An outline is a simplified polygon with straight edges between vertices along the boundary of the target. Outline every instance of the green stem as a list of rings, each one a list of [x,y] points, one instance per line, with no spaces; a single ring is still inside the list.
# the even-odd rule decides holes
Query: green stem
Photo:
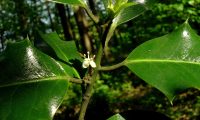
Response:
[[[99,68],[99,71],[108,71],[116,69],[123,66],[124,65],[124,61],[122,62],[121,62],[117,64],[110,66],[103,66]]]
[[[83,100],[80,111],[79,120],[84,120],[85,115],[86,111],[88,105],[93,92],[93,88],[96,81],[96,76],[97,78],[99,67],[100,69],[100,64],[102,56],[103,51],[102,44],[98,44],[100,45],[98,51],[96,59],[96,61],[95,61],[97,66],[94,70],[94,72],[91,77],[91,82],[88,86],[84,95]]]
[[[97,66],[94,70],[94,72],[92,74],[91,79],[91,83],[87,86],[86,91],[83,97],[82,105],[81,106],[79,118],[78,120],[84,120],[85,115],[86,111],[87,108],[91,97],[93,93],[93,89],[95,88],[93,88],[96,81],[97,76],[99,71],[100,66],[103,53],[103,46],[107,37],[109,29],[110,29],[110,25],[108,26],[107,26],[105,30],[104,29],[103,34],[101,40],[98,45],[99,45],[98,51],[96,57],[96,61],[95,61]]]

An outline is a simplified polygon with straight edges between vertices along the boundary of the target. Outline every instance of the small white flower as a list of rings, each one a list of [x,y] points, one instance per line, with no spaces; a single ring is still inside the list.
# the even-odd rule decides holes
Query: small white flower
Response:
[[[82,66],[84,68],[88,68],[90,65],[93,69],[94,68],[96,67],[96,63],[94,62],[95,54],[94,56],[90,58],[89,51],[87,53],[87,58],[85,53],[84,55],[84,60]]]

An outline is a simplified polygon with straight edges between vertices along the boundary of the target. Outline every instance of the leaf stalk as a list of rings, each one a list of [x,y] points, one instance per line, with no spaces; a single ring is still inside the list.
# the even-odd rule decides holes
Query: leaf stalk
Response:
[[[99,68],[99,71],[109,71],[117,69],[123,66],[125,62],[123,62],[125,61],[121,62],[117,64],[110,66],[103,66]]]

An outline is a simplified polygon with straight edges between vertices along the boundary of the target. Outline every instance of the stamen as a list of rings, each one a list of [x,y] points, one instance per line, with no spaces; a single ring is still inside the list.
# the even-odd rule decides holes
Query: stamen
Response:
[[[93,57],[91,59],[93,60],[96,56],[94,54]]]
[[[88,60],[90,58],[89,55],[89,50],[87,53],[88,56]]]

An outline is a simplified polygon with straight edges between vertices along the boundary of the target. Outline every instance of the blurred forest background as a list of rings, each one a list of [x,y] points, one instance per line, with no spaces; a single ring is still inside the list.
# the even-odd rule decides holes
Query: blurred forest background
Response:
[[[95,40],[99,39],[98,33],[94,24],[85,13],[83,9],[79,7],[75,7],[48,2],[44,0],[0,0],[0,52],[5,49],[6,40],[17,41],[27,37],[34,43],[37,48],[50,55],[55,57],[55,53],[43,42],[38,32],[39,31],[46,33],[56,31],[63,40],[75,40],[78,49],[80,53],[86,53],[87,50],[95,53],[96,46]],[[193,89],[189,89],[179,94],[174,100],[173,107],[166,97],[159,91],[138,78],[125,67],[121,68],[113,71],[99,73],[99,79],[95,85],[96,89],[88,109],[86,117],[93,116],[97,119],[103,119],[115,113],[130,111],[150,111],[162,113],[174,120],[200,120],[200,91]],[[200,36],[200,0],[163,0],[153,6],[152,10],[147,11],[143,14],[135,19],[119,26],[116,30],[109,44],[110,48],[107,55],[103,59],[103,65],[109,65],[117,63],[124,60],[131,51],[136,47],[146,41],[166,34],[177,28],[179,26],[188,18],[191,26]],[[81,97],[81,86],[72,84],[69,89],[68,94],[55,116],[54,120],[65,120],[76,119],[80,107]],[[89,5],[94,14],[100,16],[101,21],[104,21],[107,16],[105,9],[101,0],[88,0]],[[82,70],[78,70],[82,74]]]

